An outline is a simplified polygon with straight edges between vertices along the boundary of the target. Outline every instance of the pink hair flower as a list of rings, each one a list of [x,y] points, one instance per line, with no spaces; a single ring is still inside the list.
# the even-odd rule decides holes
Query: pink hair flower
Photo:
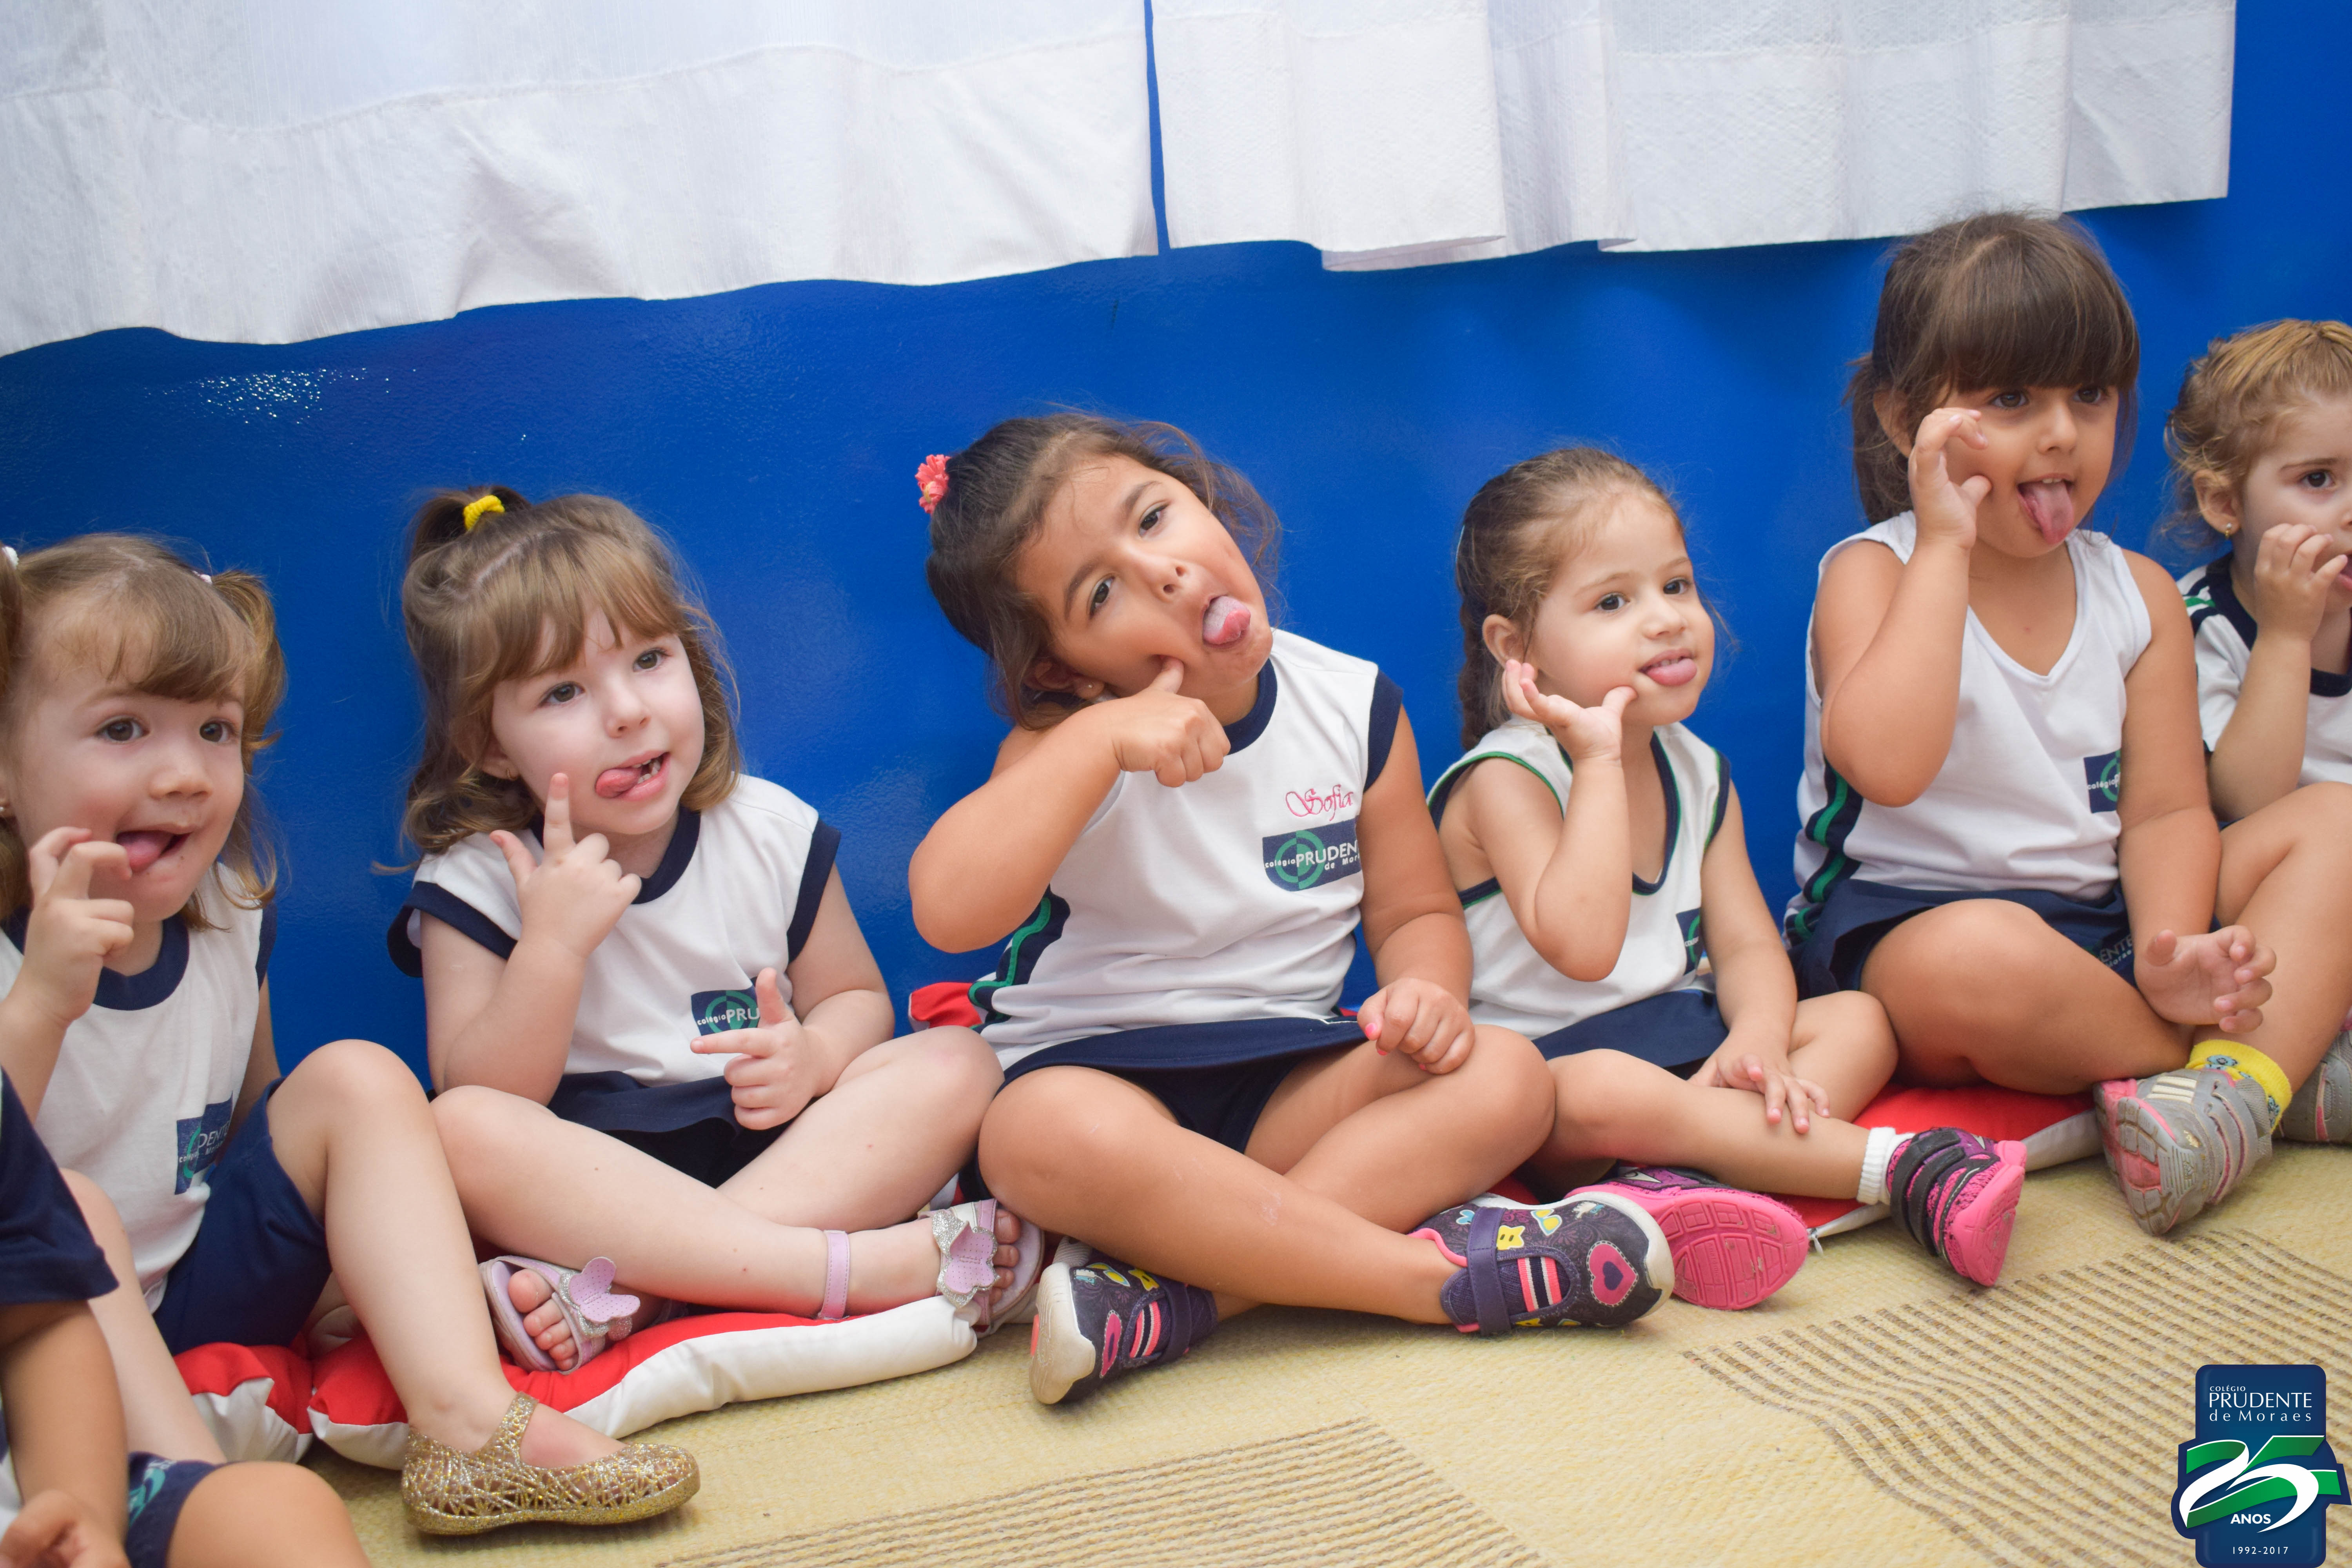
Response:
[[[927,514],[930,514],[948,490],[947,455],[935,453],[926,458],[916,472],[919,493],[919,505]]]

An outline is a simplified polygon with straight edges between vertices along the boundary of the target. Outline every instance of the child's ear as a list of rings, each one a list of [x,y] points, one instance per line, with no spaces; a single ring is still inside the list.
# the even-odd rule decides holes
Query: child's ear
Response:
[[[479,753],[474,760],[473,765],[478,771],[492,777],[507,780],[517,779],[520,773],[519,768],[492,735],[485,741]]]
[[[2234,539],[2242,524],[2237,498],[2232,488],[2222,475],[2210,470],[2200,470],[2190,477],[2200,513],[2207,523],[2223,536]]]
[[[1912,452],[1916,432],[1904,418],[1906,411],[1896,389],[1888,385],[1878,390],[1873,396],[1873,410],[1882,431],[1906,461]]]
[[[1498,665],[1510,660],[1528,661],[1527,639],[1518,625],[1500,615],[1488,615],[1482,623],[1481,633],[1485,647]]]
[[[1080,674],[1060,660],[1048,655],[1037,658],[1030,667],[1025,683],[1034,689],[1063,693],[1089,701],[1102,695],[1107,688],[1101,680]]]

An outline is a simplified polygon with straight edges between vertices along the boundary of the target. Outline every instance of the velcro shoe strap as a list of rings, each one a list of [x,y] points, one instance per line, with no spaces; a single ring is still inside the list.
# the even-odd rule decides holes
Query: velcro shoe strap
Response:
[[[1511,1306],[1506,1298],[1497,1263],[1496,1237],[1507,1209],[1481,1207],[1475,1210],[1464,1248],[1481,1333],[1498,1334],[1508,1331],[1514,1321]]]

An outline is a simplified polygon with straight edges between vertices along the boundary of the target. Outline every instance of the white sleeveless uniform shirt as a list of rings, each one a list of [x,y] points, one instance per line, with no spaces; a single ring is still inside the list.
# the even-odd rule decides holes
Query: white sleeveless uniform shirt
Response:
[[[1788,910],[1788,932],[1801,942],[1834,885],[1849,877],[1922,891],[2040,889],[2083,901],[2105,899],[2117,877],[2118,803],[2126,676],[2152,637],[2147,611],[2123,550],[2104,536],[2078,529],[2064,542],[2076,584],[2075,620],[2068,644],[2046,675],[2025,668],[2000,647],[1971,610],[1966,616],[1955,734],[1942,768],[1918,799],[1899,808],[1867,802],[1825,763],[1819,738],[1822,700],[1808,627],[1806,766],[1798,795],[1801,821],[1794,860],[1800,888]],[[1915,517],[1906,511],[1841,542],[1823,555],[1821,571],[1841,552],[1865,540],[1884,544],[1907,563],[1916,541]]]
[[[1054,875],[1034,915],[1009,937],[997,972],[971,987],[985,1037],[1006,1068],[1044,1047],[1116,1031],[1251,1019],[1332,1017],[1352,957],[1362,882],[1356,832],[1362,794],[1384,755],[1396,714],[1395,688],[1370,664],[1277,629],[1253,712],[1226,731],[1234,745],[1218,771],[1172,789],[1148,773],[1121,773]]]
[[[698,1055],[688,1047],[698,1037],[758,1025],[754,982],[761,968],[774,967],[785,1003],[792,1001],[787,966],[806,942],[833,865],[839,835],[806,804],[772,782],[745,775],[724,800],[705,813],[683,811],[663,860],[594,952],[587,967],[564,1070],[568,1075],[619,1071],[647,1086],[719,1078],[729,1059],[722,1054]],[[488,835],[478,835],[421,862],[410,894],[387,936],[393,959],[406,973],[421,974],[421,916],[431,914],[503,958],[510,954],[520,931],[520,906],[511,871]],[[544,855],[536,831],[519,834],[536,858]]]
[[[2179,579],[2194,632],[2200,725],[2208,752],[2215,746],[2234,711],[2258,630],[2254,617],[2237,595],[2226,556]],[[2303,763],[2298,783],[2352,782],[2352,674],[2314,669],[2310,672]]]
[[[129,1237],[140,1285],[151,1310],[160,1303],[167,1273],[194,1242],[209,1194],[208,1175],[223,1152],[251,1054],[274,923],[270,911],[232,905],[217,870],[198,895],[215,929],[193,932],[177,916],[166,921],[157,962],[135,976],[102,970],[93,1005],[68,1029],[35,1125],[58,1164],[95,1181],[117,1208]],[[6,942],[0,943],[0,993],[14,984],[22,967],[26,910],[5,922]]]
[[[1702,916],[1702,862],[1721,825],[1728,800],[1727,766],[1721,754],[1678,723],[1653,731],[1651,748],[1667,802],[1665,858],[1655,881],[1634,877],[1627,930],[1617,964],[1601,982],[1578,982],[1556,969],[1528,942],[1496,879],[1460,891],[1475,958],[1469,1010],[1475,1022],[1507,1027],[1534,1038],[1675,989],[1713,990],[1714,977],[1706,957]],[[1433,813],[1442,816],[1447,796],[1472,767],[1493,758],[1526,767],[1548,786],[1562,814],[1573,783],[1572,765],[1550,731],[1538,722],[1515,717],[1488,733],[1439,779],[1430,794]]]

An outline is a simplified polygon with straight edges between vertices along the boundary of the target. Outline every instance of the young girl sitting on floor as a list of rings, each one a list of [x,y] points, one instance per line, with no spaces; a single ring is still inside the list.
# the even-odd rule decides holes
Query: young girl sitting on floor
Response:
[[[1665,1240],[1640,1205],[1612,1194],[1545,1211],[1454,1208],[1533,1153],[1551,1126],[1551,1087],[1525,1039],[1468,1019],[1469,946],[1422,799],[1415,747],[1394,686],[1373,666],[1271,627],[1262,585],[1276,523],[1247,483],[1173,429],[1072,416],[1008,421],[920,473],[932,519],[929,582],[951,623],[988,655],[1013,724],[989,782],[947,812],[917,851],[909,870],[916,921],[929,941],[953,951],[1007,938],[1000,968],[972,989],[1008,1080],[981,1129],[980,1173],[1026,1215],[1124,1260],[1050,1268],[1040,1291],[1030,1380],[1039,1400],[1173,1357],[1254,1301],[1340,1307],[1472,1330],[1632,1321],[1673,1286]],[[1351,1022],[1335,1011],[1360,925],[1382,984]]]
[[[1039,1234],[990,1203],[960,1205],[904,1224],[965,1162],[999,1073],[971,1032],[948,1028],[892,1039],[894,1010],[833,865],[839,835],[788,791],[741,773],[716,630],[680,586],[668,550],[632,510],[604,497],[565,496],[535,506],[500,488],[436,497],[416,517],[402,605],[425,700],[426,746],[409,789],[405,830],[425,855],[389,938],[395,963],[424,978],[436,1112],[467,1219],[478,1235],[513,1253],[482,1266],[500,1336],[520,1362],[569,1371],[680,1303],[841,1317],[943,1293],[981,1332],[1012,1311],[1037,1270]]]
[[[1889,265],[1871,353],[1852,382],[1856,471],[1870,526],[1825,555],[1811,629],[1798,895],[1788,915],[1802,987],[1811,995],[1859,986],[1886,1006],[1906,1081],[2072,1093],[2091,1087],[2108,1156],[2136,1221],[2158,1234],[2224,1195],[2269,1152],[2273,1124],[2335,1035],[2352,995],[2352,790],[2315,785],[2218,831],[2207,802],[2190,631],[2177,589],[2156,564],[2083,529],[2111,475],[2139,360],[2137,332],[2120,287],[2086,236],[2073,223],[1992,214],[1948,226],[1906,244]]]
[[[1473,942],[1472,1017],[1533,1036],[1558,1088],[1555,1128],[1532,1166],[1557,1188],[1595,1159],[1622,1158],[1640,1167],[1691,1165],[1745,1187],[1888,1204],[1904,1229],[1971,1280],[1997,1283],[2023,1176],[2023,1148],[1944,1128],[1905,1138],[1850,1124],[1894,1071],[1895,1046],[1879,1005],[1859,993],[1798,1000],[1790,964],[1745,853],[1741,810],[1722,755],[1685,729],[1711,673],[1716,633],[1673,505],[1639,469],[1601,451],[1576,447],[1531,458],[1486,483],[1466,510],[1455,555],[1465,654],[1460,686],[1466,755],[1439,778],[1429,798]],[[1779,1289],[1804,1260],[1805,1227],[1786,1205],[1671,1169],[1634,1168],[1604,1184],[1646,1205],[1673,1244],[1677,1294],[1706,1307],[1746,1307]]]
[[[2189,369],[2167,429],[2181,504],[2171,531],[2198,552],[2227,552],[2180,579],[2195,637],[2200,708],[2215,809],[2225,820],[2244,816],[2314,782],[2352,783],[2352,327],[2339,321],[2281,321],[2216,342]],[[2302,1086],[2280,1122],[2280,1135],[2301,1142],[2352,1142],[2352,1018]]]
[[[408,1068],[382,1047],[350,1039],[321,1046],[280,1079],[268,1010],[273,872],[256,835],[247,776],[285,681],[269,600],[259,580],[237,572],[207,577],[148,539],[90,534],[0,565],[0,1062],[74,1187],[119,1286],[91,1302],[120,1379],[130,1446],[169,1461],[222,1462],[171,1357],[207,1342],[282,1345],[302,1332],[332,1271],[404,1405],[412,1434],[401,1486],[409,1514],[424,1530],[461,1534],[531,1520],[611,1524],[667,1510],[697,1489],[695,1461],[677,1448],[620,1445],[513,1392],[500,1370],[468,1239],[425,1097]],[[313,1561],[363,1561],[340,1510],[296,1516]]]

